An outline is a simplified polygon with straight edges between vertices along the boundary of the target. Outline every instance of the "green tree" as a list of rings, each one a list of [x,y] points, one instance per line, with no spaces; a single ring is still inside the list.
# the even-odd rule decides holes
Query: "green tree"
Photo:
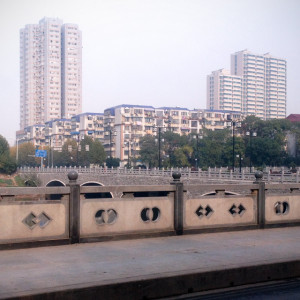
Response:
[[[232,136],[230,130],[225,129],[223,130],[214,131],[208,130],[204,130],[204,137],[202,143],[202,147],[200,148],[200,152],[199,156],[200,158],[199,165],[202,167],[212,167],[216,166],[218,167],[226,165],[229,161],[229,157],[230,149],[232,149]],[[224,158],[228,157],[226,162]],[[231,145],[229,144],[231,140]]]
[[[15,172],[17,167],[16,164],[15,160],[10,154],[10,150],[9,145],[6,139],[1,135],[0,136],[0,173],[9,174],[11,174]]]
[[[282,165],[288,161],[288,154],[286,150],[287,146],[287,142],[286,137],[288,132],[292,129],[292,125],[290,121],[283,119],[277,119],[264,121],[252,116],[249,116],[243,121],[241,133],[244,135],[245,151],[247,158],[248,163],[251,155],[253,165],[259,167],[257,166],[270,165],[268,166]],[[247,131],[251,133],[256,132],[257,136],[255,137],[251,136],[251,146],[250,143],[250,137],[245,136]]]
[[[18,166],[36,167],[37,166],[39,165],[35,157],[35,150],[36,150],[33,144],[29,142],[25,142],[27,143],[23,143],[18,146]]]
[[[94,164],[101,165],[105,162],[106,158],[106,154],[105,150],[103,146],[99,140],[95,140],[91,146],[90,151],[90,162]]]
[[[0,136],[0,155],[6,153],[6,154],[9,153],[9,149],[10,149],[9,145],[6,139],[1,135]]]
[[[81,166],[89,166],[91,162],[90,159],[90,152],[92,148],[93,143],[93,139],[90,137],[85,135],[83,139],[81,140],[79,148],[80,151],[78,153],[78,164]]]
[[[73,139],[69,139],[63,144],[61,152],[59,151],[54,151],[53,155],[54,159],[54,165],[59,167],[62,166],[66,166],[68,167],[77,165],[77,144],[75,140]]]
[[[159,166],[158,165],[158,146],[155,142],[155,137],[151,135],[146,135],[140,139],[140,152],[139,150],[140,157],[142,162],[146,164],[151,168]]]
[[[174,150],[174,162],[175,166],[182,167],[190,167],[191,163],[190,165],[189,159],[191,156],[193,152],[193,148],[189,145],[185,145],[185,146],[178,148]]]
[[[162,156],[164,153],[167,158],[168,156],[168,167],[181,167],[181,165],[178,165],[178,161],[176,159],[175,154],[175,150],[179,148],[189,144],[189,137],[184,135],[182,136],[176,133],[170,132],[172,131],[168,131],[161,134],[162,142],[162,149],[163,151]],[[177,159],[180,152],[177,151]]]
[[[108,168],[112,168],[112,167],[116,168],[120,166],[120,159],[118,158],[114,158],[108,157],[106,160],[106,165]]]
[[[90,136],[85,136],[83,140],[80,143],[79,154],[79,165],[82,166],[90,166],[90,164],[104,165],[103,164],[106,159],[106,154],[103,146],[100,141],[96,140],[95,142]]]

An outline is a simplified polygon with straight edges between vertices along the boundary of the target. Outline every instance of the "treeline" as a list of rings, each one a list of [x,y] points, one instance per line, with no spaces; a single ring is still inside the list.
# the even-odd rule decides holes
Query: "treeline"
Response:
[[[167,168],[172,167],[198,167],[202,168],[232,166],[239,167],[241,162],[242,167],[250,166],[250,157],[252,165],[256,167],[275,166],[284,166],[293,167],[300,166],[300,123],[292,123],[286,119],[263,121],[253,116],[249,116],[238,126],[234,126],[234,145],[232,127],[222,130],[211,131],[205,129],[199,135],[191,134],[182,136],[169,131],[161,133],[160,149],[161,167]],[[119,159],[106,157],[103,145],[98,141],[94,141],[91,137],[85,136],[78,146],[76,141],[72,139],[66,140],[60,152],[46,147],[48,156],[42,160],[42,166],[48,166],[85,166],[96,165],[112,167],[119,167]],[[20,166],[37,167],[41,165],[41,159],[34,156],[36,149],[32,143],[24,143],[10,148],[5,138],[0,135],[0,173],[12,174]],[[151,168],[159,166],[158,136],[146,135],[140,139],[140,152],[130,153],[129,166],[145,165]],[[288,139],[293,140],[294,148],[293,155],[288,154]],[[234,160],[233,157],[233,144],[234,146]]]
[[[240,125],[235,123],[234,130],[234,145],[233,142],[233,127],[222,130],[213,131],[204,129],[202,133],[197,135],[193,134],[182,136],[168,131],[161,134],[161,166],[166,168],[173,167],[195,167],[197,166],[202,168],[227,166],[232,168],[234,160],[234,167],[239,167],[240,163],[243,167],[250,166],[250,157],[252,165],[256,167],[275,166],[286,166],[293,167],[300,164],[300,155],[298,147],[300,140],[300,123],[292,123],[286,119],[263,121],[253,116],[248,116]],[[157,167],[159,163],[157,137],[146,135],[140,141],[140,160],[151,167]],[[295,155],[293,156],[288,154],[288,136],[294,139],[295,149]]]
[[[16,147],[12,147],[11,152],[12,157],[18,157],[17,161],[17,165],[20,167],[28,166],[26,167],[37,167],[42,165],[45,167],[58,166],[56,167],[65,166],[69,167],[76,166],[85,166],[89,167],[91,164],[98,165],[103,165],[106,160],[106,154],[103,145],[97,140],[94,141],[91,137],[85,136],[78,145],[76,140],[72,139],[68,139],[63,145],[61,150],[59,151],[52,149],[49,147],[43,147],[43,150],[47,150],[47,157],[43,158],[42,162],[40,157],[35,157],[35,153],[36,147],[31,143],[23,143],[18,146],[18,149]],[[16,152],[18,151],[18,155]]]

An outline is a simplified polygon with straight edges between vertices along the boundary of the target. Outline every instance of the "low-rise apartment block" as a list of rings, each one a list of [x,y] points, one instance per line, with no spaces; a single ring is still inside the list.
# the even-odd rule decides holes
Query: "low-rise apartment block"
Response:
[[[162,127],[164,131],[170,131],[179,135],[198,134],[202,134],[204,129],[211,130],[221,130],[228,127],[228,119],[239,121],[243,119],[243,114],[238,111],[214,110],[197,109],[191,110],[186,108],[174,107],[165,107],[155,108],[151,106],[133,105],[124,104],[106,109],[103,113],[84,113],[74,116],[70,119],[58,119],[46,122],[45,125],[38,125],[25,128],[23,135],[19,134],[17,139],[31,141],[37,146],[48,146],[57,151],[61,151],[62,147],[66,140],[72,138],[78,143],[86,136],[89,136],[95,140],[99,140],[103,145],[108,157],[119,158],[123,166],[129,159],[136,161],[139,155],[140,147],[140,138],[148,134],[150,135],[157,136]]]

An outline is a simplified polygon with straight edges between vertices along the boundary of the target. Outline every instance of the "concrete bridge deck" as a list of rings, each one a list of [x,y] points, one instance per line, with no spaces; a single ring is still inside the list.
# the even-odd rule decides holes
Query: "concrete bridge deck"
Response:
[[[14,250],[0,251],[0,298],[48,299],[155,299],[169,296],[272,280],[300,277],[300,232],[299,227],[282,228],[216,233],[115,241]]]

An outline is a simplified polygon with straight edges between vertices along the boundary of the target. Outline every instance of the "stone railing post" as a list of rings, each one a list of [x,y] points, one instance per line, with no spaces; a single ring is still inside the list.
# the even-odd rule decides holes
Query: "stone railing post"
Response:
[[[80,239],[80,186],[77,182],[78,174],[77,172],[73,170],[68,173],[69,184],[68,185],[70,188],[69,214],[69,233],[70,241],[72,244],[77,243],[79,243]]]
[[[258,192],[258,208],[257,206],[258,212],[257,211],[258,222],[259,228],[264,228],[265,226],[265,182],[263,182],[263,172],[259,171],[258,170],[255,174],[256,181],[255,179],[254,184],[258,184],[259,185]]]
[[[182,235],[183,233],[183,182],[180,181],[181,175],[181,173],[176,171],[172,173],[173,180],[172,184],[176,186],[176,189],[174,197],[174,228],[177,235]]]

